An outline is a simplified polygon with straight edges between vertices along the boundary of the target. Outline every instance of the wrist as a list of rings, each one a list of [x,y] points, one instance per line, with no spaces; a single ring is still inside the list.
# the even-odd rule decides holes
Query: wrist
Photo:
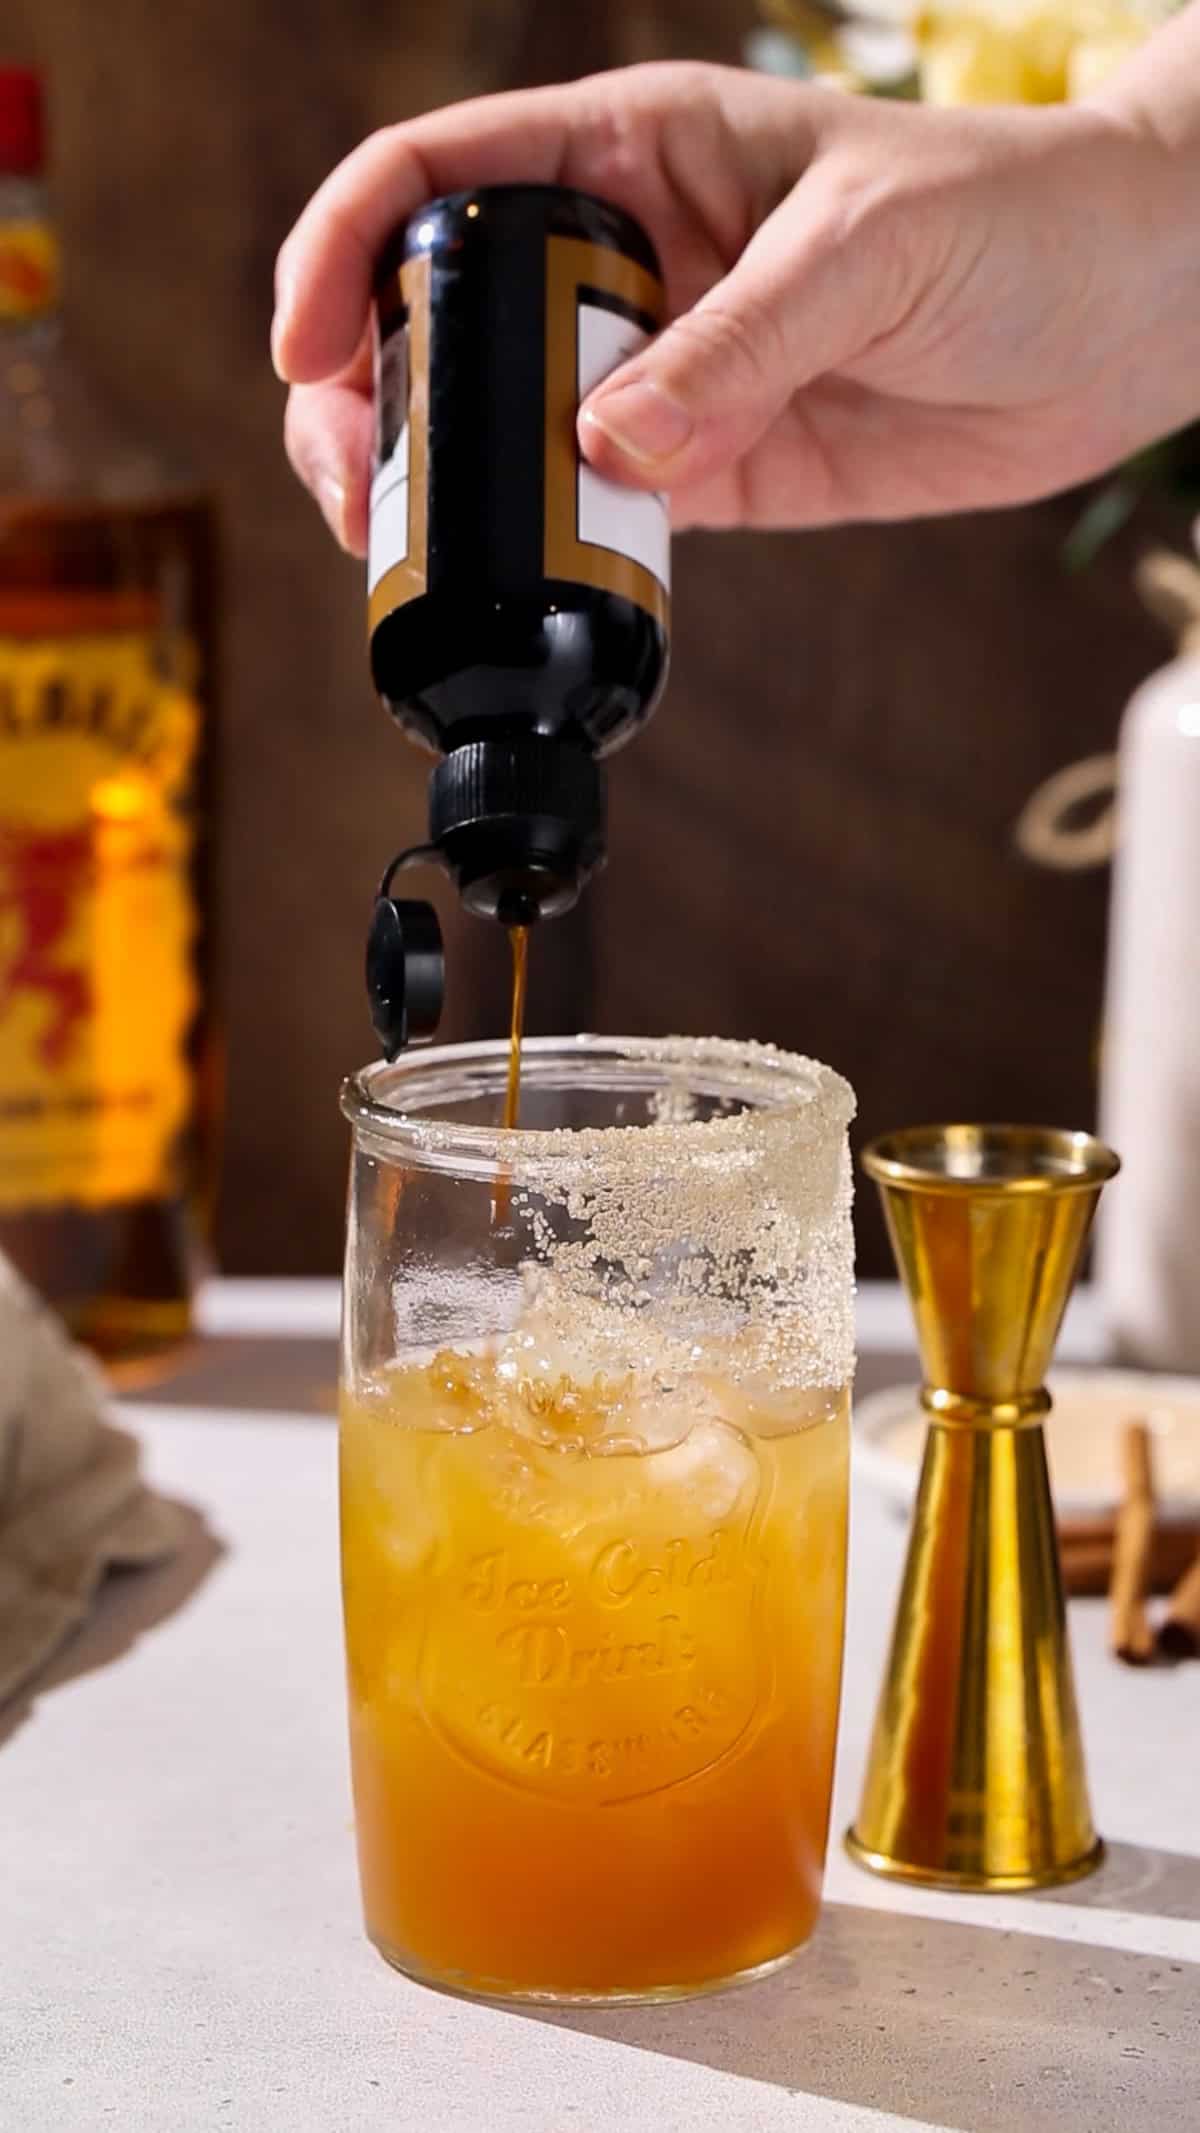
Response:
[[[1193,179],[1200,164],[1200,93],[1196,90],[1200,69],[1200,3],[1187,6],[1162,28],[1078,107],[1115,126],[1149,153],[1170,159],[1176,170],[1185,164]]]
[[[1200,62],[1200,35],[1191,34],[1191,72],[1176,80],[1173,68],[1164,70],[1161,37],[1092,97],[1071,108],[1083,140],[1088,130],[1093,210],[1100,229],[1099,270],[1121,355],[1117,373],[1119,389],[1108,393],[1115,414],[1131,427],[1126,446],[1133,449],[1200,419],[1200,227],[1194,210],[1200,181],[1200,102],[1193,85]],[[1178,25],[1192,33],[1200,32],[1199,5]],[[1174,50],[1175,66],[1188,67],[1187,39]]]

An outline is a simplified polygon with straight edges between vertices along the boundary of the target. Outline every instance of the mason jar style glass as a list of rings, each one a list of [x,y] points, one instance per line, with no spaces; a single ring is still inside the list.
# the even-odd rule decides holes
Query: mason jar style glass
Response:
[[[341,1448],[342,1551],[356,1823],[367,1932],[385,1958],[416,1978],[492,1998],[567,2001],[675,1998],[770,1969],[810,1935],[822,1882],[841,1668],[852,1302],[848,1085],[826,1067],[765,1047],[701,1040],[579,1039],[531,1040],[522,1055],[522,1128],[500,1130],[508,1047],[481,1043],[421,1053],[359,1074],[343,1092],[354,1140],[346,1270]]]

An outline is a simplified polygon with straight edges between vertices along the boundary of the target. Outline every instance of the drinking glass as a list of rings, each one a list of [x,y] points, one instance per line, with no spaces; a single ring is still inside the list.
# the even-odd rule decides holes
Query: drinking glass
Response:
[[[852,1304],[848,1086],[827,1067],[765,1047],[701,1040],[660,1042],[576,1037],[526,1043],[520,1129],[500,1130],[508,1048],[490,1043],[443,1048],[366,1069],[343,1092],[354,1136],[346,1266],[340,1454],[343,1577],[356,1826],[367,1931],[382,1955],[410,1976],[489,1998],[562,2001],[674,1998],[771,1969],[806,1940],[817,1914],[825,1851],[841,1666]]]

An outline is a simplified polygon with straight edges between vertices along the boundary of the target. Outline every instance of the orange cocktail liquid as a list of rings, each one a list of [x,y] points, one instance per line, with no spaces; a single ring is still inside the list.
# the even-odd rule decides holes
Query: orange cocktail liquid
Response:
[[[514,1388],[487,1358],[448,1356],[392,1370],[372,1394],[342,1405],[342,1534],[355,1806],[367,1929],[382,1953],[410,1972],[469,1991],[572,1997],[682,1993],[772,1963],[804,1941],[815,1922],[823,1868],[840,1677],[846,1512],[846,1396],[799,1393],[758,1405],[712,1377],[689,1409],[677,1389],[661,1406],[631,1413],[628,1385],[558,1379]]]

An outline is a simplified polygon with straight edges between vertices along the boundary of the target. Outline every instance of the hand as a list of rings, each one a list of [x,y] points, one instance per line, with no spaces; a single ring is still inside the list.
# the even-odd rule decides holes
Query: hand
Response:
[[[364,550],[371,419],[367,320],[373,262],[390,232],[434,194],[517,179],[574,185],[612,199],[645,224],[663,259],[671,321],[656,341],[597,389],[580,412],[580,446],[597,469],[636,485],[669,488],[676,524],[779,526],[904,517],[1026,500],[1095,474],[1200,409],[1200,263],[1189,190],[1196,177],[1113,105],[956,112],[878,102],[708,66],[656,65],[462,105],[374,134],[329,177],[280,251],[273,347],[278,372],[291,383],[285,431],[290,458],[346,547]]]

